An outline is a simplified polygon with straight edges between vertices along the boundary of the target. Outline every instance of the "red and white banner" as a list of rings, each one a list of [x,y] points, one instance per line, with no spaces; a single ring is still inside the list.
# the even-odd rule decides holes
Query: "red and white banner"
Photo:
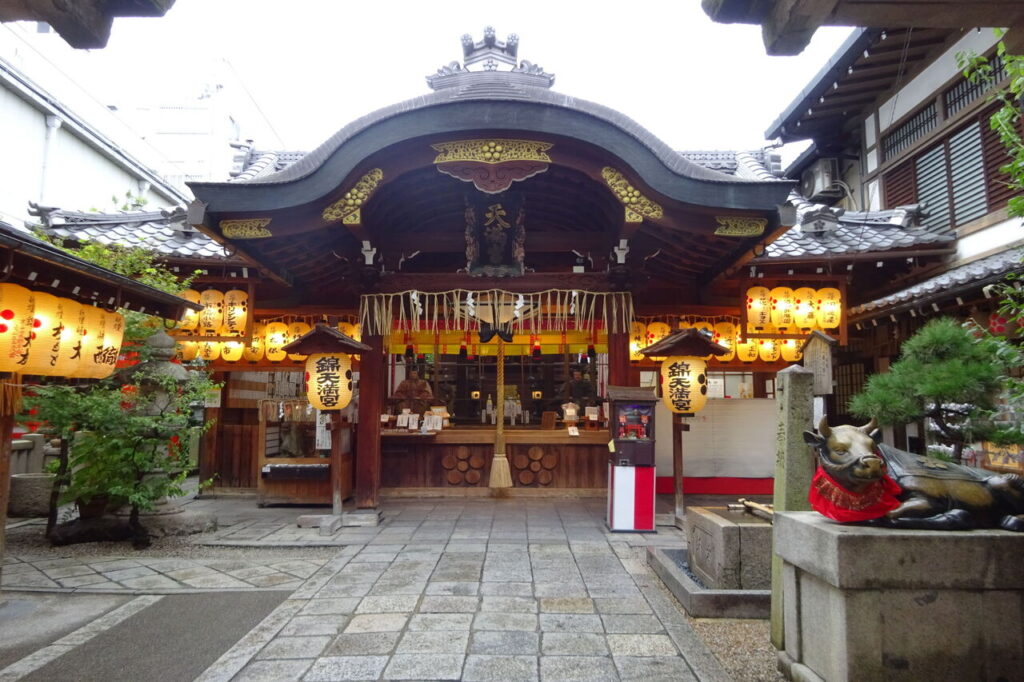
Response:
[[[655,467],[641,467],[619,466],[609,463],[608,527],[613,531],[640,531],[651,532],[655,530]]]

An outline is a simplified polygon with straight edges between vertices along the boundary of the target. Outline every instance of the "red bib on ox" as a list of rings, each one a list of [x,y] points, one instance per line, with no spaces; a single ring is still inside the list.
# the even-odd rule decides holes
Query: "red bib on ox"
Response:
[[[882,478],[858,493],[852,492],[842,487],[822,469],[818,467],[811,484],[808,499],[813,509],[827,517],[840,522],[856,522],[880,518],[901,504],[897,497],[902,491],[899,485],[886,474]]]

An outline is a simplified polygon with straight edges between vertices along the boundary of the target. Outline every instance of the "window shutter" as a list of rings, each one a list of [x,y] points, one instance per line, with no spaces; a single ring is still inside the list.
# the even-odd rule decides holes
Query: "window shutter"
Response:
[[[924,209],[926,214],[924,225],[930,230],[935,231],[948,228],[950,224],[950,213],[949,188],[946,164],[946,153],[945,146],[940,144],[918,157],[916,164],[916,178],[919,202],[925,204]]]
[[[1005,206],[1010,198],[1019,193],[1009,186],[1009,176],[999,169],[1010,162],[1011,158],[999,138],[998,134],[990,128],[989,120],[999,107],[991,107],[982,114],[980,118],[982,148],[984,161],[984,172],[987,182],[989,201],[989,209],[994,211]]]
[[[985,188],[985,177],[980,126],[977,121],[950,137],[948,145],[954,219],[954,224],[958,226],[986,214],[988,209]]]
[[[915,164],[911,161],[903,164],[884,174],[883,181],[884,207],[889,208],[916,203],[915,170]]]

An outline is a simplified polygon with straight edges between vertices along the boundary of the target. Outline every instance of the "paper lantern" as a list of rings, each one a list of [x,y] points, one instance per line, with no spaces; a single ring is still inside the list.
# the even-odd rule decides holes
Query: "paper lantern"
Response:
[[[671,356],[662,361],[661,368],[663,401],[673,413],[696,413],[705,406],[707,399],[707,378],[705,361],[700,358],[685,356]]]
[[[288,333],[288,326],[282,322],[272,322],[266,325],[264,335],[265,341],[264,345],[266,359],[272,362],[281,362],[288,356],[281,348],[289,342]]]
[[[349,405],[352,395],[351,357],[343,353],[317,353],[307,356],[305,374],[307,398],[312,407],[321,410],[341,410]]]
[[[207,336],[216,336],[220,335],[224,319],[224,293],[213,289],[208,289],[200,294],[200,303],[205,307],[200,311],[198,327],[201,334]]]
[[[690,322],[684,319],[680,319],[678,322],[677,327],[678,330],[683,330],[688,329],[692,326]]]
[[[176,325],[177,328],[186,331],[192,331],[196,330],[199,324],[199,318],[200,312],[186,307],[183,312]],[[201,296],[199,292],[192,289],[188,289],[179,294],[180,297],[197,304],[201,304]]]
[[[198,342],[194,341],[179,341],[177,344],[177,353],[179,358],[184,362],[190,362],[196,359],[198,355]]]
[[[244,346],[243,351],[243,357],[247,362],[254,363],[258,362],[264,357],[265,343],[266,325],[261,323],[253,324],[252,337],[249,343]]]
[[[304,322],[292,322],[287,328],[288,343],[295,341],[311,330],[310,325]],[[294,353],[290,353],[286,355],[290,360],[297,361],[303,361],[307,359],[306,355]]]
[[[802,353],[801,349],[802,341],[797,339],[780,339],[778,343],[782,360],[786,362],[799,362],[802,358]]]
[[[736,358],[742,362],[747,363],[753,362],[757,360],[759,356],[758,351],[758,339],[747,337],[745,341],[741,341],[740,335],[741,329],[737,326],[736,331],[735,352]]]
[[[221,351],[221,359],[227,362],[236,362],[242,359],[245,345],[242,341],[227,341],[222,342]]]
[[[667,324],[663,322],[652,322],[647,325],[646,333],[647,345],[652,345],[660,341],[669,335],[672,331],[671,327]]]
[[[28,358],[31,345],[34,317],[34,305],[32,292],[25,288],[11,283],[1,283],[0,288],[0,371],[21,372]]]
[[[770,293],[771,299],[771,322],[778,330],[786,330],[795,325],[794,316],[794,292],[790,287],[780,286],[772,289]]]
[[[646,347],[647,329],[645,324],[641,322],[633,322],[631,325],[629,349],[631,361],[640,361],[645,358],[639,351]],[[540,343],[539,339],[535,345],[536,351],[535,355],[540,356]]]
[[[60,299],[63,308],[61,336],[57,359],[51,375],[55,376],[72,377],[76,375],[78,369],[85,310],[85,306],[68,299]]]
[[[767,287],[759,286],[755,286],[748,289],[746,294],[747,320],[748,326],[752,326],[757,329],[763,328],[771,322],[771,292]]]
[[[809,330],[816,326],[816,292],[813,288],[807,287],[801,287],[793,290],[793,318],[795,326],[803,330]]]
[[[736,325],[730,322],[724,321],[714,325],[713,341],[718,344],[728,349],[728,353],[716,357],[720,362],[727,362],[733,360],[736,355]]]
[[[833,329],[838,327],[840,323],[842,309],[841,294],[839,290],[834,288],[825,288],[817,290],[817,304],[817,324],[823,329]]]
[[[779,360],[781,355],[780,339],[770,338],[761,338],[756,340],[759,358],[764,362],[775,362]],[[773,326],[769,325],[764,331],[768,333],[776,332]]]
[[[98,371],[95,360],[97,355],[101,352],[104,340],[106,320],[105,312],[101,309],[87,305],[83,305],[81,330],[78,356],[75,360],[76,366],[73,376],[83,378],[97,378]]]
[[[236,336],[244,334],[248,318],[248,292],[236,289],[227,291],[224,295],[222,335],[229,336]]]
[[[40,292],[33,292],[33,322],[30,334],[32,338],[27,359],[20,371],[25,374],[36,375],[52,375],[59,356],[63,325],[63,307],[59,298],[51,294]]]
[[[361,332],[360,325],[347,322],[340,322],[337,326],[340,331],[347,336],[357,341],[361,341]]]
[[[991,334],[998,335],[1007,335],[1009,328],[1009,319],[997,312],[995,312],[990,314],[988,322],[988,330]]]
[[[105,312],[105,320],[103,342],[99,355],[95,358],[97,365],[103,365],[99,378],[104,378],[111,375],[117,367],[117,362],[122,346],[125,328],[125,320],[121,314],[114,312]]]
[[[218,341],[198,341],[198,358],[208,363],[216,360],[220,357],[222,348],[222,343]]]

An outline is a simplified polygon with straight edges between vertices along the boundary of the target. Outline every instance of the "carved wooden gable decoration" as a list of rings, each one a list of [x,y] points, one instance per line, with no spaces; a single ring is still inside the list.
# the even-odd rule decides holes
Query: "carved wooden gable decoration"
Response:
[[[552,159],[545,153],[552,148],[553,144],[536,141],[509,139],[478,139],[447,142],[430,145],[438,153],[433,162],[439,171],[460,180],[473,183],[483,193],[494,194],[507,191],[513,182],[524,180],[546,171]]]

